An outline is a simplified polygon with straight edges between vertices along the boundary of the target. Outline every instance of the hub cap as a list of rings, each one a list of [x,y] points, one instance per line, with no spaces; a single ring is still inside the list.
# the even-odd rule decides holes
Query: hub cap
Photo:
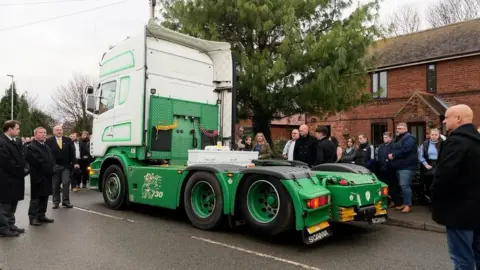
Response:
[[[108,177],[105,186],[106,194],[107,198],[111,201],[115,201],[120,195],[121,183],[118,175],[114,173],[111,173]]]
[[[200,181],[193,186],[191,198],[192,207],[197,216],[202,218],[206,218],[211,215],[215,208],[216,200],[216,196],[213,188],[208,182]]]
[[[265,180],[258,180],[251,185],[248,191],[247,196],[247,206],[250,214],[257,222],[264,223],[269,223],[275,219],[279,211],[280,205],[280,201],[278,193],[274,186],[269,182]]]

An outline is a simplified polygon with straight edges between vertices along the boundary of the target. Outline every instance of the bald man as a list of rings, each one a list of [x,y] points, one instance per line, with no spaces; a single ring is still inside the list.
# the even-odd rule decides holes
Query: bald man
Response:
[[[310,166],[314,166],[316,159],[317,139],[311,135],[310,135],[309,131],[309,127],[306,125],[301,125],[299,128],[300,135],[295,144],[294,149],[293,159],[296,161],[300,161],[306,163]]]
[[[442,144],[434,174],[434,181],[431,187],[432,211],[432,219],[438,223],[446,226],[449,252],[455,269],[480,269],[480,135],[473,124],[473,112],[467,105],[456,105],[446,110],[444,124],[449,134],[447,138]]]

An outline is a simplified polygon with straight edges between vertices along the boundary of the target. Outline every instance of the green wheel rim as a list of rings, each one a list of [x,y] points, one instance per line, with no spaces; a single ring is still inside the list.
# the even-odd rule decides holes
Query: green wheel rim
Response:
[[[113,202],[113,201],[117,200],[120,195],[121,188],[121,184],[119,176],[115,173],[111,173],[107,178],[105,185],[106,195],[108,200]]]
[[[208,182],[204,181],[200,181],[195,184],[192,190],[191,199],[192,206],[194,211],[196,215],[202,218],[206,218],[210,216],[213,212],[215,208],[216,202],[216,196],[213,188]]]
[[[248,210],[250,214],[257,222],[262,223],[268,223],[274,220],[278,214],[280,207],[280,200],[278,192],[274,186],[269,182],[265,180],[258,180],[250,186],[247,195],[247,204]]]

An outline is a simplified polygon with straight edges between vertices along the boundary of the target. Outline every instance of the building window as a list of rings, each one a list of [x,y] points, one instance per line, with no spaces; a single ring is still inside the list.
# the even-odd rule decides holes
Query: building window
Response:
[[[372,74],[372,96],[375,98],[387,98],[387,89],[388,91],[387,82],[387,73],[388,72],[384,71],[383,72],[379,72],[375,73]]]
[[[383,133],[387,131],[387,123],[372,123],[371,126],[371,137],[370,142],[375,148],[379,146],[379,145],[383,143]]]
[[[431,93],[435,93],[436,91],[436,68],[435,64],[431,64],[427,65],[427,91]]]

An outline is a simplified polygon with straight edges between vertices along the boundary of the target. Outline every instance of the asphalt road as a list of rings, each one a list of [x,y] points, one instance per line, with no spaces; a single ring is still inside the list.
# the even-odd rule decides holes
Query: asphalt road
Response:
[[[226,228],[220,231],[212,232],[201,231],[192,227],[182,213],[147,207],[137,207],[124,211],[115,211],[105,208],[101,193],[84,190],[71,196],[71,201],[75,208],[53,210],[49,204],[48,215],[55,219],[55,223],[37,227],[28,226],[27,210],[29,197],[20,203],[17,215],[18,225],[27,229],[27,233],[16,238],[0,238],[0,270],[67,269],[71,270],[98,269],[130,269],[134,270],[161,269],[294,269],[347,269],[351,268],[368,270],[379,269],[453,269],[447,253],[445,234],[414,230],[384,225],[370,226],[363,224],[344,225],[334,227],[335,236],[314,246],[304,246],[297,237],[261,238],[246,230],[240,229],[233,230]]]

